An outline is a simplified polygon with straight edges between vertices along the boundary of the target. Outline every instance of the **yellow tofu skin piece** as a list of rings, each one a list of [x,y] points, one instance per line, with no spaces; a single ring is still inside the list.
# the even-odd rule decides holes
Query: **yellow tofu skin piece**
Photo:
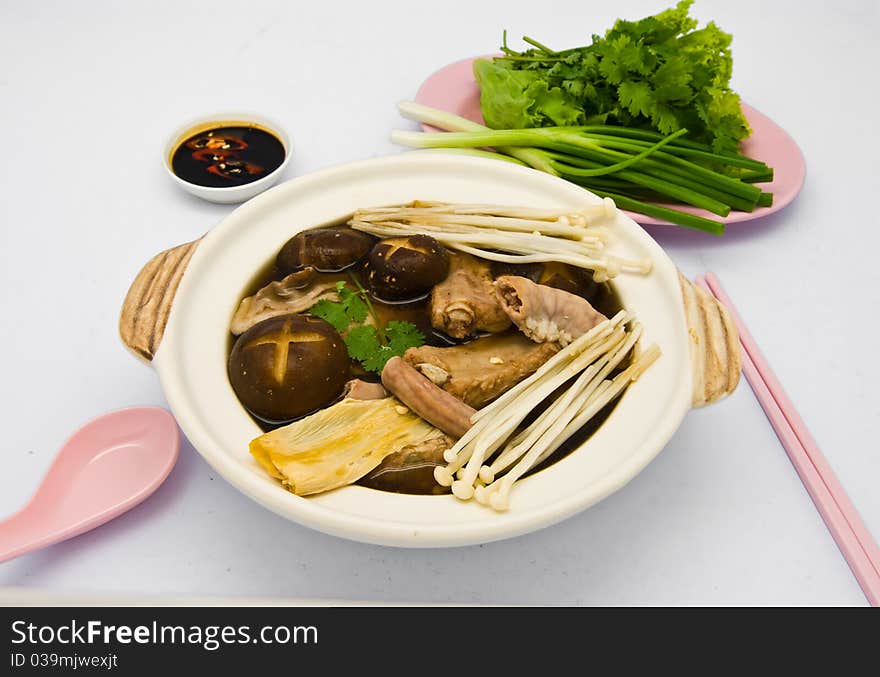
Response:
[[[250,452],[259,464],[293,493],[302,496],[319,493],[353,483],[378,465],[387,456],[409,445],[414,445],[432,437],[441,436],[442,432],[413,413],[392,396],[381,399],[367,400],[346,399],[295,422],[255,438],[250,444]]]

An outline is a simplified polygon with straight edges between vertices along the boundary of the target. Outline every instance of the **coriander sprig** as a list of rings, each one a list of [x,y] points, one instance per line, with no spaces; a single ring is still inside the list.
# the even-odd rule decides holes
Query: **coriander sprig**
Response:
[[[349,356],[360,363],[366,371],[380,373],[388,360],[395,356],[401,356],[409,348],[424,345],[425,337],[414,324],[404,321],[389,321],[387,325],[383,324],[368,294],[357,278],[351,275],[352,280],[357,289],[352,291],[344,280],[336,283],[336,290],[339,300],[334,302],[324,298],[313,306],[309,312],[331,324],[343,337]],[[366,324],[367,317],[372,318],[373,324]]]
[[[369,314],[372,318],[380,336],[387,339],[385,336],[385,332],[384,323],[376,311],[368,293],[359,280],[355,275],[349,272],[348,275],[357,289],[359,297],[363,299]]]

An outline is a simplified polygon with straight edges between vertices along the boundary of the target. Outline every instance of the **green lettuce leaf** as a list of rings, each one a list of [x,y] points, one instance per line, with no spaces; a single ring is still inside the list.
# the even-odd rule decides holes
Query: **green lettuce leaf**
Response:
[[[584,113],[574,97],[559,86],[550,86],[540,73],[524,70],[513,70],[500,63],[478,58],[474,63],[474,73],[481,90],[481,110],[487,126],[499,129],[540,127],[554,125],[573,125],[582,123]]]

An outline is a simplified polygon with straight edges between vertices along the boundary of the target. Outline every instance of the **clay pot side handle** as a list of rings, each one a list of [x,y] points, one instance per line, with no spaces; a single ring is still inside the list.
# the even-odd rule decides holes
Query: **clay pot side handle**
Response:
[[[739,381],[741,370],[741,349],[737,329],[729,312],[718,300],[679,273],[679,278],[684,304],[692,364],[694,389],[692,401],[693,407],[699,407],[721,399],[734,391]]]
[[[140,271],[130,287],[123,303],[119,324],[119,331],[123,342],[138,356],[148,361],[152,361],[162,339],[174,297],[180,281],[201,238],[164,251],[153,257]]]

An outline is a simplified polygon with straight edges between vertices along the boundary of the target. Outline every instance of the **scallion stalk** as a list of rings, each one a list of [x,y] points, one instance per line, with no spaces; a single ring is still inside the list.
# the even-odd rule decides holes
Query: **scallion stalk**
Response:
[[[488,157],[505,158],[563,178],[616,201],[619,207],[715,234],[723,233],[724,223],[647,202],[653,200],[688,204],[724,217],[733,209],[748,211],[772,203],[772,196],[753,183],[772,180],[772,169],[763,162],[734,153],[717,153],[709,146],[682,138],[686,129],[665,136],[651,131],[606,125],[495,130],[455,115],[419,104],[404,102],[399,105],[402,116],[446,131],[442,133],[395,130],[391,141],[411,147],[452,150]]]
[[[664,220],[674,224],[688,227],[715,235],[723,235],[725,228],[723,223],[654,204],[642,202],[620,194],[599,190],[590,190],[601,197],[609,197],[614,200],[618,207]]]

